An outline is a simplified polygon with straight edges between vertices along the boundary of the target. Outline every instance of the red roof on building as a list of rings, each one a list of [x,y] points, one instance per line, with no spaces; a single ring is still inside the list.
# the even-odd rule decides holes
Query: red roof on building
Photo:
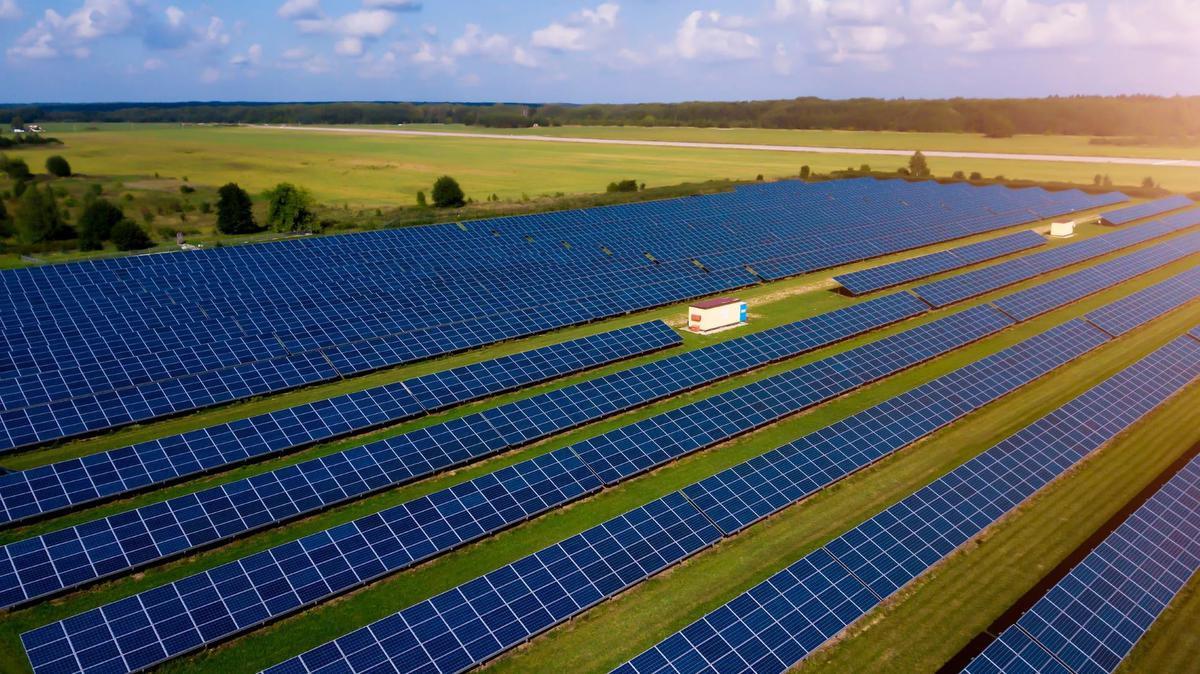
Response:
[[[692,304],[692,308],[705,309],[709,309],[740,302],[740,299],[724,297],[722,298],[714,298],[700,301]]]

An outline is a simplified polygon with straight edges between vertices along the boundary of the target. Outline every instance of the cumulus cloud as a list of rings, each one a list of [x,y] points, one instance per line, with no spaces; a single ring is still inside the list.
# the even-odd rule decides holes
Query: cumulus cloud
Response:
[[[499,63],[511,63],[527,67],[536,67],[539,61],[523,47],[514,43],[510,37],[502,34],[485,32],[478,24],[467,24],[462,35],[455,39],[450,45],[450,55],[457,57],[484,57]]]
[[[760,53],[760,42],[758,38],[738,29],[746,24],[738,17],[726,18],[716,11],[704,11],[696,10],[689,14],[682,22],[676,33],[674,44],[675,51],[680,57],[690,60],[742,60],[756,58]]]
[[[558,51],[583,51],[595,48],[604,35],[615,27],[620,7],[614,3],[604,3],[593,9],[585,9],[574,14],[564,22],[554,22],[532,33],[531,42],[532,46]]]
[[[0,0],[0,20],[14,20],[22,17],[23,13],[19,6],[16,4],[16,0]]]
[[[237,67],[246,68],[261,65],[263,50],[261,45],[256,43],[251,45],[244,53],[234,55],[230,60],[230,64]]]
[[[1200,33],[1200,0],[1160,0],[1152,3],[1128,3],[1110,2],[1105,17],[1106,35],[1118,44],[1136,47],[1158,47],[1200,50],[1200,42],[1197,38]]]
[[[140,38],[145,46],[151,49],[166,49],[175,50],[193,47],[221,48],[229,43],[229,35],[219,17],[203,14],[190,14],[173,5],[160,10],[146,3],[126,0],[85,0],[79,8],[65,16],[52,9],[45,10],[42,17],[6,51],[11,58],[42,59],[69,56],[84,58],[90,55],[90,43],[102,38],[123,36]]]
[[[415,0],[364,0],[363,5],[369,8],[383,8],[401,12],[418,11],[422,9],[422,3]]]
[[[322,13],[319,0],[286,0],[277,10],[276,14],[282,18],[292,20],[296,19],[315,18],[321,17]]]

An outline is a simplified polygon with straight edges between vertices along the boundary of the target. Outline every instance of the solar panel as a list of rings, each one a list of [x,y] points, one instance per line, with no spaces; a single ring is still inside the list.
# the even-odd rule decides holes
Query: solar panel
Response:
[[[1200,251],[1200,234],[1194,234],[1143,249],[1003,297],[995,300],[993,304],[1017,320],[1027,320],[1041,314],[1071,303],[1109,287],[1154,270]]]
[[[970,672],[1015,671],[1011,668],[995,668],[1006,652],[1041,649],[1045,660],[1052,656],[1064,672],[1113,672],[1200,566],[1200,459],[1192,459],[1025,613],[963,671]]]
[[[1101,223],[1109,225],[1121,225],[1135,220],[1160,214],[1194,205],[1193,201],[1183,194],[1142,203],[1103,213],[1100,217]]]
[[[1057,247],[919,286],[913,289],[914,293],[935,307],[942,307],[1068,266],[1178,231],[1197,224],[1184,219],[1170,221],[1154,221],[1102,235],[1078,242]]]
[[[827,640],[826,633],[810,627],[827,623],[829,634],[852,622],[1049,482],[1200,376],[1200,343],[1180,337],[988,450],[781,571],[679,632],[706,631],[695,626],[706,622],[715,635],[695,642],[673,635],[618,669],[624,674],[713,672],[714,656],[738,664],[733,671],[783,672]],[[860,602],[827,604],[809,599],[799,607],[786,594],[796,578],[812,578],[811,567],[828,565],[830,557],[852,581],[839,595],[862,597]],[[754,617],[753,623],[723,617],[741,613]],[[818,587],[825,587],[829,581],[820,578]]]
[[[661,321],[652,321],[306,404],[164,438],[0,476],[0,523],[13,522],[124,494],[153,485],[402,420],[453,405],[683,343],[677,333]]]
[[[233,247],[162,256],[135,256],[0,272],[0,404],[7,433],[0,437],[1,451],[470,348],[502,340],[741,287],[755,281],[745,266],[760,266],[775,278],[1012,226],[1037,218],[1123,200],[1124,195],[978,188],[867,179],[816,186],[794,182],[685,199]],[[714,260],[702,270],[691,261]]]
[[[1200,292],[1200,266],[1182,273],[1093,311],[1086,316],[1087,320],[1111,335],[1120,336],[1154,319],[1161,315],[1193,300]]]
[[[618,374],[541,396],[560,408],[575,407],[576,417],[543,418],[534,430],[512,433],[522,420],[514,413],[505,418],[512,429],[495,420],[507,410],[549,409],[538,397],[335,453],[0,547],[7,569],[0,569],[0,606],[14,605],[185,552],[408,481],[568,426],[590,416],[610,412],[613,406],[586,408],[587,397],[571,391],[622,392],[638,381],[653,382],[655,388],[643,387],[644,395],[619,399],[626,406],[670,392],[674,371],[676,388],[694,385],[698,375],[722,375],[807,348],[818,340],[834,338],[876,320],[888,321],[911,310],[918,300],[893,296],[700,349]],[[893,337],[832,358],[833,367],[807,366],[814,372],[803,378],[782,375],[751,386],[758,394],[769,386],[786,405],[753,419],[755,425],[829,398],[842,391],[1008,326],[1010,321],[991,308],[976,308],[913,330],[910,338]],[[401,507],[423,508],[423,516],[438,519],[439,540],[430,542],[414,531],[398,534],[404,539],[417,539],[432,552],[440,553],[470,539],[524,519],[535,512],[501,504],[506,499],[519,502],[525,497],[497,490],[492,473],[434,495],[446,498],[448,505],[431,507],[420,502]],[[454,509],[460,491],[489,495],[478,508],[491,509],[492,528],[478,532],[475,518],[463,520]],[[705,416],[715,403],[711,398],[693,407],[694,422],[710,429],[691,438],[716,442],[732,429],[710,430],[718,418]],[[862,354],[854,370],[866,378],[842,377],[837,388],[824,376],[845,368],[855,354]],[[541,507],[558,506],[587,492],[564,491]],[[540,458],[512,466],[511,470],[542,471]],[[673,358],[692,365],[675,369],[668,367]],[[573,461],[580,447],[566,449]],[[652,424],[676,411],[650,419]],[[697,359],[711,368],[695,367]],[[624,428],[609,434],[620,437]]]
[[[956,248],[833,277],[852,294],[860,295],[1006,255],[1044,245],[1046,240],[1031,229],[1017,233]]]

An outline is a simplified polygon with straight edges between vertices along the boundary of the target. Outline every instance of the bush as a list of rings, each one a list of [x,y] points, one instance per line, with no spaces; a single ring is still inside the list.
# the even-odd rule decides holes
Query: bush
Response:
[[[634,192],[638,191],[638,185],[637,181],[628,179],[609,183],[606,189],[606,191],[610,193],[625,192]]]
[[[867,164],[862,164],[859,169],[860,172],[866,173],[870,173],[871,171],[871,167]]]
[[[764,180],[764,178],[763,174],[759,173],[761,174],[757,174],[756,179],[756,181],[760,181],[760,182]]]
[[[811,174],[811,170],[809,165],[803,165],[800,170],[800,175],[799,173],[801,179],[805,179],[809,178]]]
[[[217,231],[226,234],[239,234],[255,232],[258,228],[253,215],[251,200],[247,192],[235,183],[230,182],[218,189],[217,216]]]
[[[931,175],[931,172],[924,154],[918,150],[912,156],[909,161],[908,169],[913,176],[920,177],[927,177]]]
[[[312,209],[312,198],[306,190],[295,186],[290,183],[281,183],[265,194],[268,200],[268,214],[267,221],[270,228],[278,232],[286,232],[309,231],[316,220],[316,216]]]
[[[416,202],[419,207],[426,207],[427,205],[426,196],[424,191],[418,191],[416,195]]]
[[[112,229],[111,238],[118,250],[124,251],[139,250],[151,247],[152,243],[149,236],[141,226],[131,220],[125,219],[117,223]]]
[[[20,158],[11,159],[0,154],[0,169],[5,173],[13,180],[19,182],[26,181],[32,178],[32,174],[26,162]]]
[[[114,226],[125,218],[123,211],[118,207],[105,199],[101,198],[91,201],[80,216],[79,225],[79,242],[81,250],[99,250],[102,246],[102,242],[108,239]]]
[[[970,173],[969,179],[973,181],[982,181],[983,177],[981,173],[976,171]]]
[[[184,184],[185,185],[180,185],[179,190],[182,194],[191,194],[195,192],[195,188],[191,187],[190,185]]]
[[[15,226],[17,235],[23,243],[32,244],[72,238],[75,234],[71,227],[64,222],[56,204],[53,193],[48,189],[40,189],[35,185],[31,185],[22,195],[16,211]]]
[[[1142,179],[1141,186],[1144,188],[1151,189],[1157,186],[1153,178],[1149,176]]]
[[[56,177],[69,177],[72,173],[71,168],[66,159],[59,155],[52,155],[45,160],[45,167],[48,173]]]
[[[962,170],[957,170],[952,173],[952,178],[958,180],[965,180],[965,174]]]
[[[432,191],[432,196],[433,204],[437,207],[459,207],[465,205],[465,199],[463,191],[455,179],[447,175],[439,178],[435,181]]]

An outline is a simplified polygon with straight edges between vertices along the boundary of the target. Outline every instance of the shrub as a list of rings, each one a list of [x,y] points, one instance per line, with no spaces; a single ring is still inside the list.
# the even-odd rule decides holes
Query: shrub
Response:
[[[811,174],[811,170],[809,165],[803,165],[800,170],[800,175],[799,173],[801,179],[805,179],[809,178]]]
[[[307,191],[290,183],[281,183],[266,193],[268,204],[268,212],[267,221],[270,228],[278,232],[285,232],[308,231],[317,219],[312,209],[312,199]]]
[[[917,177],[926,177],[932,175],[924,154],[918,150],[910,158],[908,167],[911,174]]]
[[[151,247],[152,243],[149,236],[141,226],[131,220],[123,219],[112,228],[111,239],[119,250],[123,251],[140,250]]]
[[[31,244],[72,238],[74,234],[72,228],[63,221],[53,194],[49,189],[40,189],[35,185],[31,185],[22,195],[16,211],[15,226],[18,237],[24,243]]]
[[[756,181],[763,181],[764,179],[763,173],[762,175],[761,173],[756,175]]]
[[[962,170],[957,170],[952,173],[952,178],[957,180],[961,180],[965,179],[965,174]]]
[[[623,192],[634,192],[638,191],[638,183],[634,180],[627,179],[627,180],[616,181],[608,184],[606,191],[610,193]]]
[[[111,232],[114,226],[125,218],[123,211],[118,207],[105,199],[101,198],[91,201],[80,216],[79,225],[79,243],[81,250],[98,250],[102,248],[102,242],[110,238]]]
[[[179,190],[182,194],[190,194],[195,193],[196,189],[186,184],[182,184],[184,185],[180,185]]]
[[[980,181],[984,179],[981,173],[976,171],[970,173],[969,179],[973,181]]]
[[[416,202],[419,207],[426,207],[427,205],[426,196],[423,190],[417,192],[416,197]]]
[[[1156,184],[1153,178],[1148,176],[1142,179],[1141,186],[1144,188],[1150,189],[1156,187]]]
[[[45,167],[48,173],[56,177],[69,177],[72,173],[70,165],[65,158],[59,155],[52,155],[45,160]]]
[[[438,207],[459,207],[465,205],[465,199],[463,191],[455,179],[447,175],[439,178],[435,181],[432,191],[432,196],[433,204]]]
[[[871,171],[871,167],[867,164],[862,164],[859,169],[860,172],[866,173],[870,173]]]
[[[14,181],[20,182],[28,180],[32,178],[32,174],[26,162],[20,158],[7,158],[0,154],[0,168]]]

